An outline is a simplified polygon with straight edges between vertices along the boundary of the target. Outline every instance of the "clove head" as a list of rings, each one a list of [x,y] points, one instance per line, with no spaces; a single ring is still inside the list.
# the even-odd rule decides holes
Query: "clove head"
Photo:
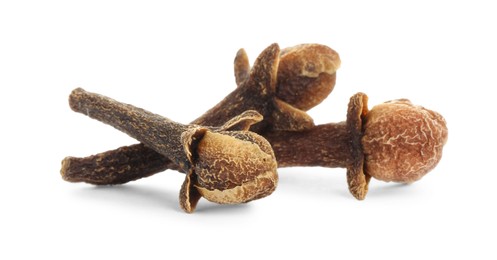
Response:
[[[265,139],[258,135],[247,131],[231,131],[229,132],[206,132],[202,139],[199,143],[197,149],[197,159],[195,163],[195,171],[197,178],[197,183],[195,186],[203,197],[210,201],[223,204],[243,203],[270,195],[276,189],[278,178],[276,171],[277,167],[276,159],[270,145]]]
[[[340,59],[338,53],[326,46],[318,44],[302,44],[280,50],[279,46],[275,43],[267,47],[254,62],[254,66],[250,68],[246,52],[242,48],[238,51],[234,64],[235,77],[238,87],[236,93],[230,94],[223,105],[219,105],[204,114],[202,121],[210,121],[210,115],[223,106],[225,113],[239,112],[242,103],[244,108],[255,109],[264,115],[266,122],[255,126],[251,130],[259,133],[269,129],[274,130],[296,131],[307,130],[314,126],[312,118],[305,112],[323,101],[331,92],[335,86],[336,72],[340,65]]]
[[[261,136],[248,130],[252,125],[262,120],[262,116],[258,112],[249,110],[230,120],[218,128],[208,128],[196,126],[185,132],[182,136],[182,142],[190,164],[180,194],[180,205],[187,212],[193,212],[199,199],[203,197],[209,201],[221,204],[234,204],[243,203],[268,196],[276,189],[278,180],[276,159],[270,143]]]
[[[364,199],[368,191],[368,186],[371,176],[379,180],[406,183],[411,183],[421,178],[436,166],[441,159],[443,147],[447,141],[448,133],[445,120],[440,114],[420,106],[416,106],[406,99],[393,100],[376,106],[369,110],[367,106],[368,96],[363,93],[358,93],[351,97],[347,114],[347,130],[350,136],[349,142],[351,155],[354,159],[347,169],[347,178],[349,189],[353,196],[360,200]]]
[[[364,134],[361,141],[364,154],[364,168],[366,173],[379,180],[406,183],[417,181],[435,167],[441,159],[443,147],[447,141],[448,131],[444,118],[439,114],[423,107],[414,105],[407,99],[400,99],[383,103],[372,108],[364,118],[363,123]]]
[[[277,97],[294,107],[301,110],[306,111],[322,102],[331,92],[335,86],[336,78],[336,72],[340,66],[341,62],[338,53],[332,49],[324,45],[318,44],[302,44],[286,48],[281,50],[278,72],[278,80],[276,88],[276,93]]]

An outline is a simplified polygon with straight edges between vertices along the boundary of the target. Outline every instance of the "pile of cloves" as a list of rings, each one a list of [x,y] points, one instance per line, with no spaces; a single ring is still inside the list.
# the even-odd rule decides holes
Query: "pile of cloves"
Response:
[[[234,63],[234,71],[237,88],[211,109],[188,125],[183,125],[147,111],[79,88],[72,91],[69,100],[71,109],[110,125],[138,140],[140,144],[131,145],[83,158],[67,157],[62,161],[61,174],[64,180],[71,182],[84,182],[97,185],[111,185],[127,183],[169,169],[177,170],[186,174],[179,196],[182,209],[189,213],[193,212],[200,198],[222,204],[243,203],[270,195],[276,188],[278,180],[277,167],[306,166],[342,167],[347,169],[347,180],[350,192],[356,198],[361,200],[365,198],[371,176],[379,180],[406,183],[417,181],[436,166],[441,159],[443,147],[447,140],[448,133],[445,120],[439,113],[412,104],[408,99],[393,100],[376,106],[368,110],[367,97],[363,92],[351,96],[345,122],[316,125],[306,111],[321,103],[333,90],[336,80],[336,72],[340,65],[339,55],[329,47],[317,44],[303,44],[281,50],[277,44],[272,44],[264,50],[250,67],[247,55],[242,48],[237,52]]]

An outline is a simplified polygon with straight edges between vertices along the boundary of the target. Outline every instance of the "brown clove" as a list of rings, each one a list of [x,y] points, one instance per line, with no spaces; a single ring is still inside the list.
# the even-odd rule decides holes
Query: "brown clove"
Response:
[[[339,167],[347,169],[347,180],[350,192],[358,199],[364,199],[368,190],[368,185],[371,177],[384,181],[391,181],[403,183],[410,183],[420,179],[437,165],[441,158],[443,147],[448,137],[448,132],[444,118],[438,113],[422,107],[414,105],[406,99],[393,100],[376,106],[369,111],[367,105],[367,96],[361,92],[351,97],[347,113],[347,120],[343,122],[318,125],[310,129],[299,131],[269,131],[264,133],[264,137],[270,142],[274,150],[279,167],[306,166],[317,166],[333,168]],[[169,164],[170,169],[178,169],[174,164]],[[146,177],[147,172],[143,171],[140,176]],[[93,176],[99,176],[96,172]]]
[[[72,91],[69,99],[70,107],[75,111],[112,126],[136,139],[169,159],[187,174],[180,192],[180,205],[187,212],[193,212],[198,201],[202,196],[210,201],[223,204],[242,203],[267,196],[275,190],[277,184],[276,161],[270,145],[264,138],[252,132],[247,131],[250,126],[262,120],[262,116],[256,111],[246,111],[226,122],[220,127],[207,127],[196,125],[183,125],[131,105],[118,102],[107,97],[89,92],[79,88]]]
[[[336,77],[336,71],[340,64],[339,56],[335,51],[323,45],[315,44],[305,44],[283,49],[280,54],[278,44],[274,44],[265,49],[254,62],[254,66],[250,68],[247,55],[243,49],[238,51],[234,62],[235,76],[238,87],[222,101],[192,123],[196,124],[214,126],[222,125],[226,119],[235,116],[243,111],[251,109],[261,112],[264,116],[263,121],[252,126],[251,131],[262,133],[273,130],[288,130],[292,131],[312,128],[314,125],[311,118],[304,112],[323,101],[334,88]],[[63,160],[61,174],[64,180],[72,182],[85,182],[98,185],[120,184],[146,177],[168,169],[182,170],[175,164],[167,158],[142,144],[136,144],[105,152],[84,158],[68,157]]]
[[[279,167],[304,166],[341,167],[347,169],[347,180],[350,192],[358,199],[363,200],[367,194],[369,181],[373,177],[379,180],[406,183],[410,183],[418,180],[435,167],[441,159],[443,147],[449,137],[445,119],[438,113],[422,107],[413,105],[408,99],[393,100],[376,106],[368,111],[366,94],[359,93],[351,97],[345,122],[318,125],[311,129],[298,132],[286,131],[269,132],[264,135],[271,144],[275,153]]]

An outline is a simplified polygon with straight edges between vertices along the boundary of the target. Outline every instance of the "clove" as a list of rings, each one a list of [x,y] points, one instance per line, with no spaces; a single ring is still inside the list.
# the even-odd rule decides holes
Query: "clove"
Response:
[[[438,113],[420,106],[416,106],[406,99],[393,100],[376,106],[368,111],[366,94],[358,93],[351,97],[345,122],[317,125],[311,129],[298,132],[286,131],[277,131],[265,133],[265,138],[271,143],[278,162],[278,167],[305,166],[340,167],[347,169],[347,180],[349,189],[353,196],[360,200],[364,199],[367,193],[369,181],[373,177],[379,180],[406,183],[411,183],[418,180],[435,167],[441,159],[443,147],[449,137],[445,119]]]
[[[223,204],[242,203],[267,196],[275,190],[277,184],[276,161],[270,145],[264,138],[252,132],[247,131],[250,126],[262,120],[262,116],[258,112],[249,110],[241,113],[226,122],[220,127],[207,127],[196,125],[183,125],[131,105],[118,102],[107,97],[89,92],[80,88],[73,90],[69,98],[70,107],[75,111],[112,126],[138,140],[175,163],[183,171],[187,173],[180,192],[180,206],[187,212],[193,212],[199,199],[203,197],[210,201]]]
[[[304,112],[323,101],[334,88],[336,77],[336,71],[341,63],[338,54],[328,47],[317,44],[304,44],[284,49],[280,52],[277,44],[273,44],[264,50],[254,62],[254,66],[250,68],[247,55],[243,49],[238,50],[234,63],[235,77],[238,87],[217,105],[193,122],[194,124],[214,126],[222,125],[226,119],[250,109],[258,111],[264,115],[264,119],[251,127],[251,131],[262,133],[274,130],[285,130],[292,131],[308,129],[314,126],[311,118]],[[62,163],[61,174],[64,180],[72,182],[85,182],[98,185],[121,184],[149,176],[167,169],[182,170],[175,163],[143,144],[137,144],[123,147],[84,158],[66,157]]]

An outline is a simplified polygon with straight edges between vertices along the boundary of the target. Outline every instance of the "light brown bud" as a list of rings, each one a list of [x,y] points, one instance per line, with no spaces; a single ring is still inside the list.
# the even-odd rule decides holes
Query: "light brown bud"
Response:
[[[418,180],[435,167],[441,158],[443,147],[447,140],[448,132],[444,118],[439,114],[420,106],[416,106],[406,99],[401,99],[383,103],[372,108],[365,117],[364,121],[362,143],[365,159],[365,172],[379,180],[408,183]]]
[[[241,132],[235,131],[221,133],[207,132],[199,143],[197,149],[198,159],[195,163],[195,172],[197,176],[197,184],[195,185],[201,195],[208,200],[213,202],[225,204],[242,203],[270,195],[275,189],[277,185],[278,177],[276,172],[277,166],[274,154],[269,143],[265,139],[258,135],[251,132]]]

